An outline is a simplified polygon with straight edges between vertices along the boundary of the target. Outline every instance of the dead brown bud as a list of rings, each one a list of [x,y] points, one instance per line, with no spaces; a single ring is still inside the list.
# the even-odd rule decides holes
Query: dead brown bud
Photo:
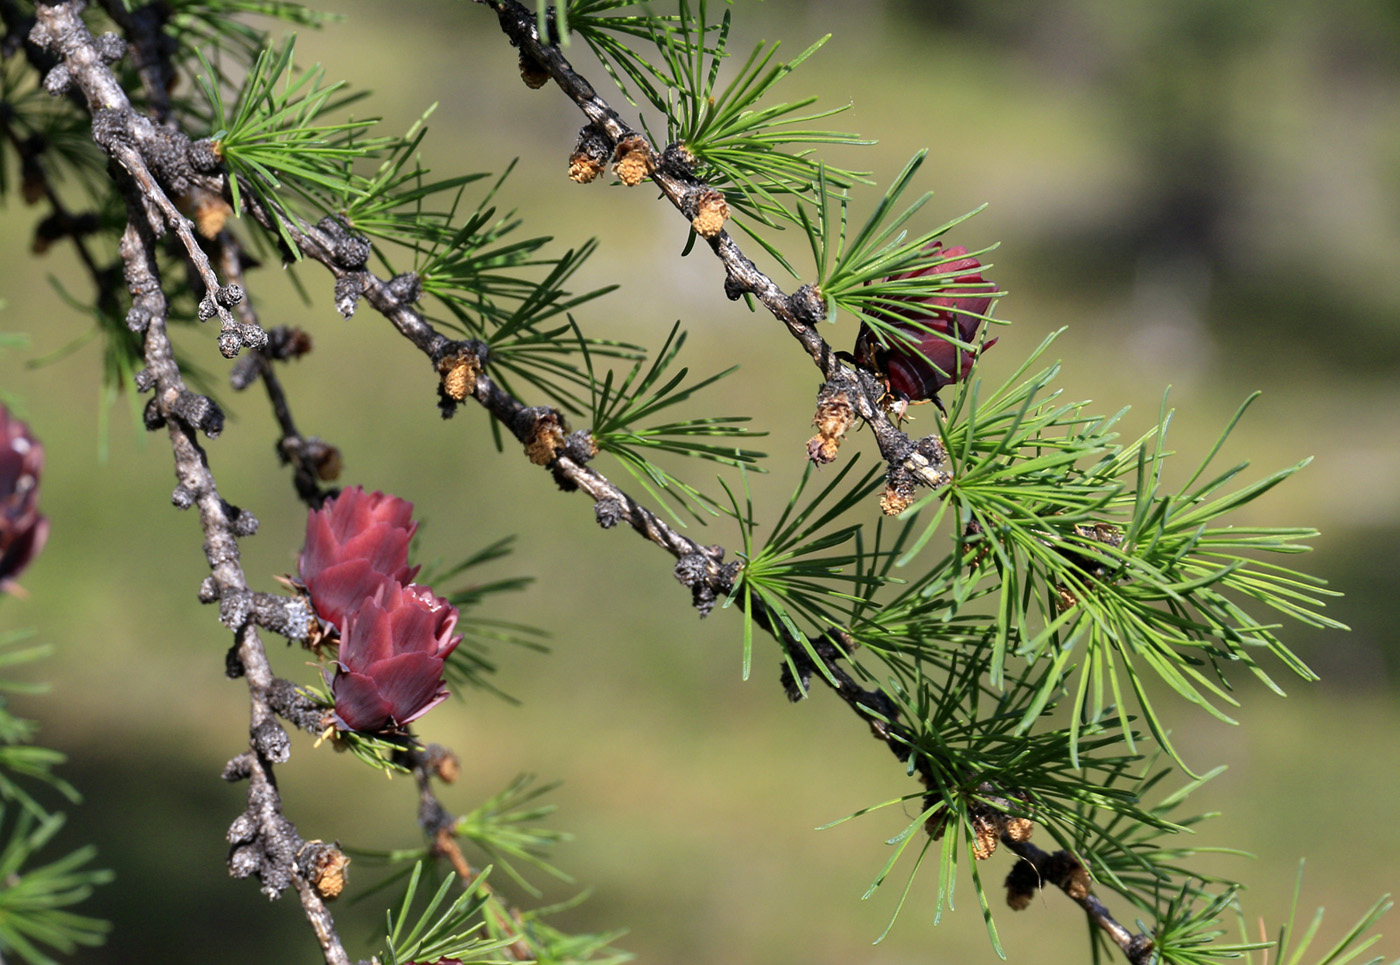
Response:
[[[338,478],[343,467],[342,454],[338,448],[317,437],[288,436],[278,442],[278,451],[284,461],[312,471],[319,480],[329,482]]]
[[[1077,900],[1083,900],[1091,894],[1091,879],[1086,869],[1077,865],[1063,888],[1068,896]]]
[[[284,360],[298,358],[310,353],[313,348],[313,340],[309,333],[297,327],[281,329],[282,333],[278,340],[277,351],[269,354],[273,357]],[[269,332],[269,348],[272,342],[272,333]]]
[[[23,172],[21,187],[21,196],[26,205],[35,205],[46,196],[46,187],[44,177],[35,164],[32,171],[27,166]]]
[[[723,195],[714,189],[709,189],[702,193],[697,202],[697,212],[691,223],[696,233],[705,238],[712,239],[719,235],[730,215],[730,209]]]
[[[522,49],[519,53],[519,69],[521,77],[528,88],[538,89],[544,86],[550,79],[550,75],[546,67]]]
[[[306,450],[318,479],[324,482],[335,481],[340,475],[343,465],[341,453],[338,448],[315,437],[307,440]]]
[[[809,461],[817,465],[825,465],[835,461],[838,445],[835,440],[825,439],[819,435],[811,438],[807,444],[807,453]]]
[[[1052,854],[1045,868],[1045,877],[1056,884],[1070,897],[1076,900],[1083,900],[1091,894],[1091,879],[1086,869],[1071,853],[1061,850]]]
[[[1005,880],[1007,891],[1007,903],[1015,911],[1023,910],[1029,905],[1041,883],[1038,872],[1032,863],[1023,858],[1015,864]]]

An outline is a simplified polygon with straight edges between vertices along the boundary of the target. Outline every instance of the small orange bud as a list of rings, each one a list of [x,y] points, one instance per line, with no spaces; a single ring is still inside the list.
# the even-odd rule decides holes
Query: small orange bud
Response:
[[[980,861],[988,859],[995,853],[1004,823],[1004,816],[997,813],[973,813],[971,823],[974,835],[973,848],[975,858]]]
[[[443,783],[454,783],[460,775],[460,761],[455,755],[449,753],[442,756],[435,761],[434,772]]]
[[[854,421],[855,415],[847,395],[842,391],[831,392],[828,385],[818,396],[818,406],[813,422],[818,428],[818,435],[809,440],[807,446],[809,460],[818,465],[830,464],[835,458],[842,438]]]
[[[207,239],[213,239],[223,230],[229,217],[233,215],[233,209],[223,198],[210,192],[200,191],[193,203],[192,219],[200,235]]]
[[[725,223],[730,215],[730,209],[723,195],[719,192],[712,189],[704,192],[697,203],[697,212],[691,223],[694,230],[700,235],[708,239],[715,238],[723,229]]]
[[[351,859],[334,844],[327,844],[319,840],[313,840],[305,843],[297,855],[297,861],[307,878],[320,895],[328,900],[336,898],[343,890],[347,881],[347,870]]]
[[[593,181],[603,170],[603,164],[591,157],[580,152],[571,156],[568,177],[577,183],[585,184]]]
[[[617,161],[615,170],[622,183],[630,187],[635,186],[652,173],[654,166],[649,146],[643,138],[633,136],[619,143],[616,150]]]
[[[1024,817],[1007,817],[1005,833],[1009,840],[1019,843],[1030,841],[1034,831],[1034,824],[1031,819]]]
[[[422,762],[423,769],[431,773],[445,783],[453,783],[460,774],[460,762],[456,755],[449,749],[440,744],[432,743],[427,746],[423,753]]]
[[[438,363],[437,367],[442,379],[442,390],[447,397],[457,401],[462,401],[474,392],[476,380],[481,371],[480,361],[476,355],[469,353],[442,358]]]
[[[590,183],[602,172],[607,161],[614,151],[612,142],[603,130],[590,123],[581,128],[575,147],[570,157],[569,178],[578,183]]]
[[[890,484],[882,496],[880,504],[882,513],[887,516],[895,516],[907,509],[915,501],[912,492],[907,492],[901,487]]]
[[[637,153],[633,153],[623,158],[616,164],[616,172],[620,180],[627,186],[632,187],[640,183],[650,173],[649,166],[645,158]]]
[[[548,411],[536,419],[527,436],[524,446],[526,455],[533,464],[543,466],[552,462],[563,445],[565,431],[556,412]]]

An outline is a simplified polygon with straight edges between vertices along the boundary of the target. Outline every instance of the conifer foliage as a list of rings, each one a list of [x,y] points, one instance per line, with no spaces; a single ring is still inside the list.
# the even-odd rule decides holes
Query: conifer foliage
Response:
[[[753,448],[746,415],[708,413],[695,395],[734,370],[696,378],[676,363],[688,335],[677,327],[651,347],[617,342],[591,307],[610,290],[574,291],[574,276],[606,236],[558,251],[521,228],[549,212],[498,213],[493,175],[427,172],[417,158],[428,127],[387,135],[352,107],[369,94],[296,62],[294,41],[248,25],[250,11],[296,25],[320,24],[324,14],[284,0],[0,0],[0,191],[48,208],[43,244],[72,244],[91,274],[108,381],[144,398],[144,427],[167,438],[177,476],[176,506],[195,510],[209,571],[187,576],[233,639],[229,672],[246,682],[253,716],[248,748],[225,764],[224,778],[247,784],[248,809],[231,817],[229,870],[272,896],[294,894],[330,965],[350,963],[333,910],[347,879],[347,856],[284,813],[274,770],[292,765],[288,725],[352,750],[344,764],[407,773],[420,789],[423,848],[406,855],[376,957],[382,962],[623,961],[615,933],[567,934],[492,886],[503,875],[528,887],[522,866],[554,874],[538,789],[523,781],[458,816],[438,794],[464,764],[414,733],[443,698],[493,690],[483,640],[533,641],[494,598],[511,580],[440,598],[407,562],[416,524],[405,499],[336,486],[342,460],[333,443],[299,432],[281,387],[284,362],[311,353],[306,333],[261,324],[255,260],[281,260],[348,319],[390,326],[429,363],[443,417],[471,405],[601,525],[653,543],[703,615],[732,624],[746,676],[760,650],[779,658],[787,696],[845,708],[877,737],[910,782],[896,802],[911,818],[883,863],[872,839],[872,890],[927,874],[938,880],[937,909],[897,902],[903,915],[940,916],[960,886],[978,898],[994,953],[1002,914],[1078,914],[1090,922],[1088,957],[1197,965],[1243,956],[1267,945],[1234,942],[1237,885],[1193,868],[1191,794],[1207,780],[1182,764],[1152,695],[1167,687],[1203,712],[1224,717],[1234,675],[1313,677],[1284,641],[1288,620],[1333,628],[1322,582],[1276,561],[1306,551],[1312,529],[1234,525],[1230,514],[1285,480],[1304,463],[1259,477],[1212,463],[1244,405],[1208,453],[1175,457],[1166,445],[1170,411],[1142,438],[1121,439],[1112,416],[1061,397],[1049,339],[1034,346],[999,319],[991,253],[958,244],[963,216],[930,219],[929,194],[912,197],[922,152],[882,188],[873,174],[827,164],[822,148],[866,143],[799,91],[802,68],[826,40],[781,61],[777,44],[735,50],[731,28],[743,3],[477,0],[458,7],[463,30],[490,31],[517,50],[522,82],[578,106],[582,129],[556,133],[561,177],[655,190],[677,213],[677,241],[719,261],[724,294],[768,325],[769,352],[805,352],[821,381],[808,451],[771,458]],[[282,434],[276,444],[309,515],[298,577],[281,594],[252,589],[237,552],[258,521],[222,497],[215,477],[224,416],[197,373],[225,368],[235,390],[263,382]],[[0,886],[0,946],[31,962],[100,933],[89,920],[10,903]],[[757,465],[792,476],[792,498],[777,519],[759,519],[744,482]],[[187,360],[171,348],[170,327],[218,320],[217,353]],[[6,871],[36,888],[53,869],[20,867],[33,820],[11,834]],[[1321,962],[1350,962],[1365,949],[1381,903]],[[980,378],[978,361],[991,344],[1023,361],[1000,385]],[[32,512],[5,532],[17,559],[43,542]],[[495,543],[431,578],[435,586],[509,549]],[[569,58],[589,47],[609,76],[584,78]],[[1193,466],[1179,488],[1163,483],[1168,458]],[[709,518],[712,543],[697,543],[680,523]],[[876,201],[863,223],[847,216],[856,196]],[[285,656],[263,638],[282,636],[304,647]],[[463,854],[466,844],[488,855],[490,875]],[[762,272],[744,249],[787,275]],[[905,407],[933,400],[912,423]]]

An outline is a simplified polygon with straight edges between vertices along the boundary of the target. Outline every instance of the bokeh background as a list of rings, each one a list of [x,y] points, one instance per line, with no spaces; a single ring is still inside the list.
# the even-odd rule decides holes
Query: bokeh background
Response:
[[[1002,241],[988,275],[1011,293],[997,313],[1014,322],[978,370],[999,381],[1054,329],[1064,392],[1110,413],[1131,404],[1125,435],[1149,427],[1170,384],[1174,447],[1191,457],[1207,448],[1247,393],[1265,390],[1221,458],[1251,460],[1259,475],[1313,455],[1314,465],[1241,515],[1240,521],[1315,525],[1324,532],[1306,566],[1347,594],[1331,606],[1350,634],[1287,627],[1286,638],[1324,677],[1319,685],[1284,680],[1286,701],[1242,679],[1238,728],[1167,700],[1180,748],[1197,767],[1230,766],[1197,800],[1223,815],[1202,828],[1199,842],[1254,852],[1207,865],[1243,879],[1252,930],[1285,914],[1299,857],[1309,858],[1302,903],[1327,906],[1329,939],[1399,881],[1397,647],[1400,478],[1400,7],[1382,0],[939,2],[738,3],[734,49],[777,38],[791,56],[828,31],[835,35],[782,92],[853,107],[835,122],[880,142],[833,158],[888,180],[918,147],[932,149],[915,187],[937,192],[924,211],[930,225],[991,202],[949,240],[972,247]],[[343,448],[345,481],[412,498],[425,521],[418,558],[453,561],[497,538],[518,533],[517,552],[484,576],[533,575],[534,585],[496,603],[494,614],[548,630],[551,654],[501,648],[499,684],[520,706],[474,692],[425,718],[422,733],[459,751],[464,774],[446,802],[463,812],[525,771],[559,781],[551,825],[575,835],[554,856],[578,883],[541,882],[552,900],[593,891],[559,921],[565,928],[631,929],[619,944],[649,962],[964,962],[993,958],[965,875],[952,913],[934,927],[935,873],[926,870],[889,938],[877,945],[900,885],[859,901],[907,817],[893,809],[819,833],[812,828],[910,789],[888,756],[828,694],[793,707],[781,695],[773,650],[759,650],[753,680],[740,681],[741,622],[728,610],[699,622],[660,552],[625,533],[599,531],[585,498],[562,495],[512,448],[498,455],[481,411],[439,421],[428,367],[369,309],[341,320],[322,272],[302,269],[313,303],[302,304],[277,268],[249,278],[264,323],[305,326],[318,348],[284,374],[299,425]],[[42,505],[53,520],[52,541],[0,618],[57,645],[51,695],[22,702],[86,796],[65,833],[68,842],[95,840],[118,879],[90,902],[116,929],[84,962],[313,962],[319,955],[292,899],[270,903],[224,870],[224,828],[242,808],[244,788],[219,781],[220,766],[246,744],[244,686],[222,678],[228,636],[194,597],[204,569],[196,518],[170,508],[170,452],[100,391],[94,343],[41,366],[34,363],[87,335],[90,321],[61,302],[49,278],[80,292],[86,283],[65,250],[36,261],[26,250],[39,214],[12,201],[0,214],[0,328],[31,333],[30,349],[0,356],[0,386],[19,397],[48,454]],[[719,267],[701,251],[683,260],[684,224],[648,190],[572,185],[563,173],[580,117],[553,88],[528,92],[491,14],[469,3],[352,1],[346,23],[300,34],[298,56],[377,94],[367,109],[398,132],[437,100],[424,158],[441,175],[518,166],[499,198],[563,249],[596,235],[603,244],[578,287],[622,281],[623,290],[580,314],[590,333],[658,346],[677,317],[692,331],[685,358],[697,374],[741,363],[742,371],[696,402],[699,412],[755,415],[771,473],[754,485],[768,519],[799,476],[816,380],[809,363],[770,319],[724,300]],[[372,774],[301,735],[280,781],[302,834],[375,849],[416,845],[413,787]],[[273,452],[274,429],[263,397],[222,390],[232,423],[208,451],[224,495],[262,520],[243,562],[257,589],[293,568],[305,517]],[[1010,961],[1083,962],[1083,918],[1057,893],[996,917]],[[381,924],[372,905],[340,902],[342,933],[368,956]],[[183,334],[182,347],[217,374],[225,368],[208,331]],[[280,674],[310,678],[302,653],[270,641]],[[609,97],[606,78],[577,46],[576,59]],[[353,866],[352,892],[376,880],[374,870]],[[983,870],[996,883],[1011,864],[1000,854]],[[735,545],[722,524],[698,537]],[[1400,954],[1394,920],[1380,950]]]

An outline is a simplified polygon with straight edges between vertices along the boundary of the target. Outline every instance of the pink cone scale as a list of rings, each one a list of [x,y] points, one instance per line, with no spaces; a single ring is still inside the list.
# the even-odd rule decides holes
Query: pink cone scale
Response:
[[[449,696],[443,681],[443,663],[462,638],[452,635],[458,619],[457,609],[425,587],[390,583],[345,620],[334,677],[331,681],[336,716],[349,730],[375,731],[406,726]]]
[[[867,323],[860,327],[854,353],[857,364],[884,377],[895,400],[909,402],[931,400],[938,404],[937,391],[964,379],[981,351],[996,343],[995,337],[975,351],[957,346],[945,336],[973,345],[998,288],[980,275],[980,262],[961,245],[944,250],[937,240],[927,247],[934,254],[941,252],[943,260],[919,270],[892,275],[889,280],[952,275],[949,294],[909,297],[873,310],[899,332],[908,335],[909,342],[879,335]]]
[[[34,439],[25,423],[13,417],[4,406],[0,404],[0,592],[13,592],[18,589],[14,581],[41,551],[47,539],[50,522],[38,512],[37,504],[40,476],[44,459],[42,446]]]
[[[312,599],[319,618],[337,626],[366,599],[371,598],[383,583],[409,584],[419,569],[407,566],[408,548],[418,525],[412,520],[412,503],[382,492],[367,494],[361,487],[349,488],[308,516],[305,544],[299,560],[298,572]]]
[[[441,702],[449,695],[443,680],[444,661],[462,639],[452,634],[459,617],[457,609],[427,588],[410,582],[419,569],[408,565],[408,546],[418,525],[412,519],[412,504],[397,497],[356,488],[347,489],[308,516],[306,540],[299,562],[299,574],[318,616],[338,630],[340,642],[334,672],[326,674],[334,702],[334,720],[340,728],[365,732],[397,731]]]

